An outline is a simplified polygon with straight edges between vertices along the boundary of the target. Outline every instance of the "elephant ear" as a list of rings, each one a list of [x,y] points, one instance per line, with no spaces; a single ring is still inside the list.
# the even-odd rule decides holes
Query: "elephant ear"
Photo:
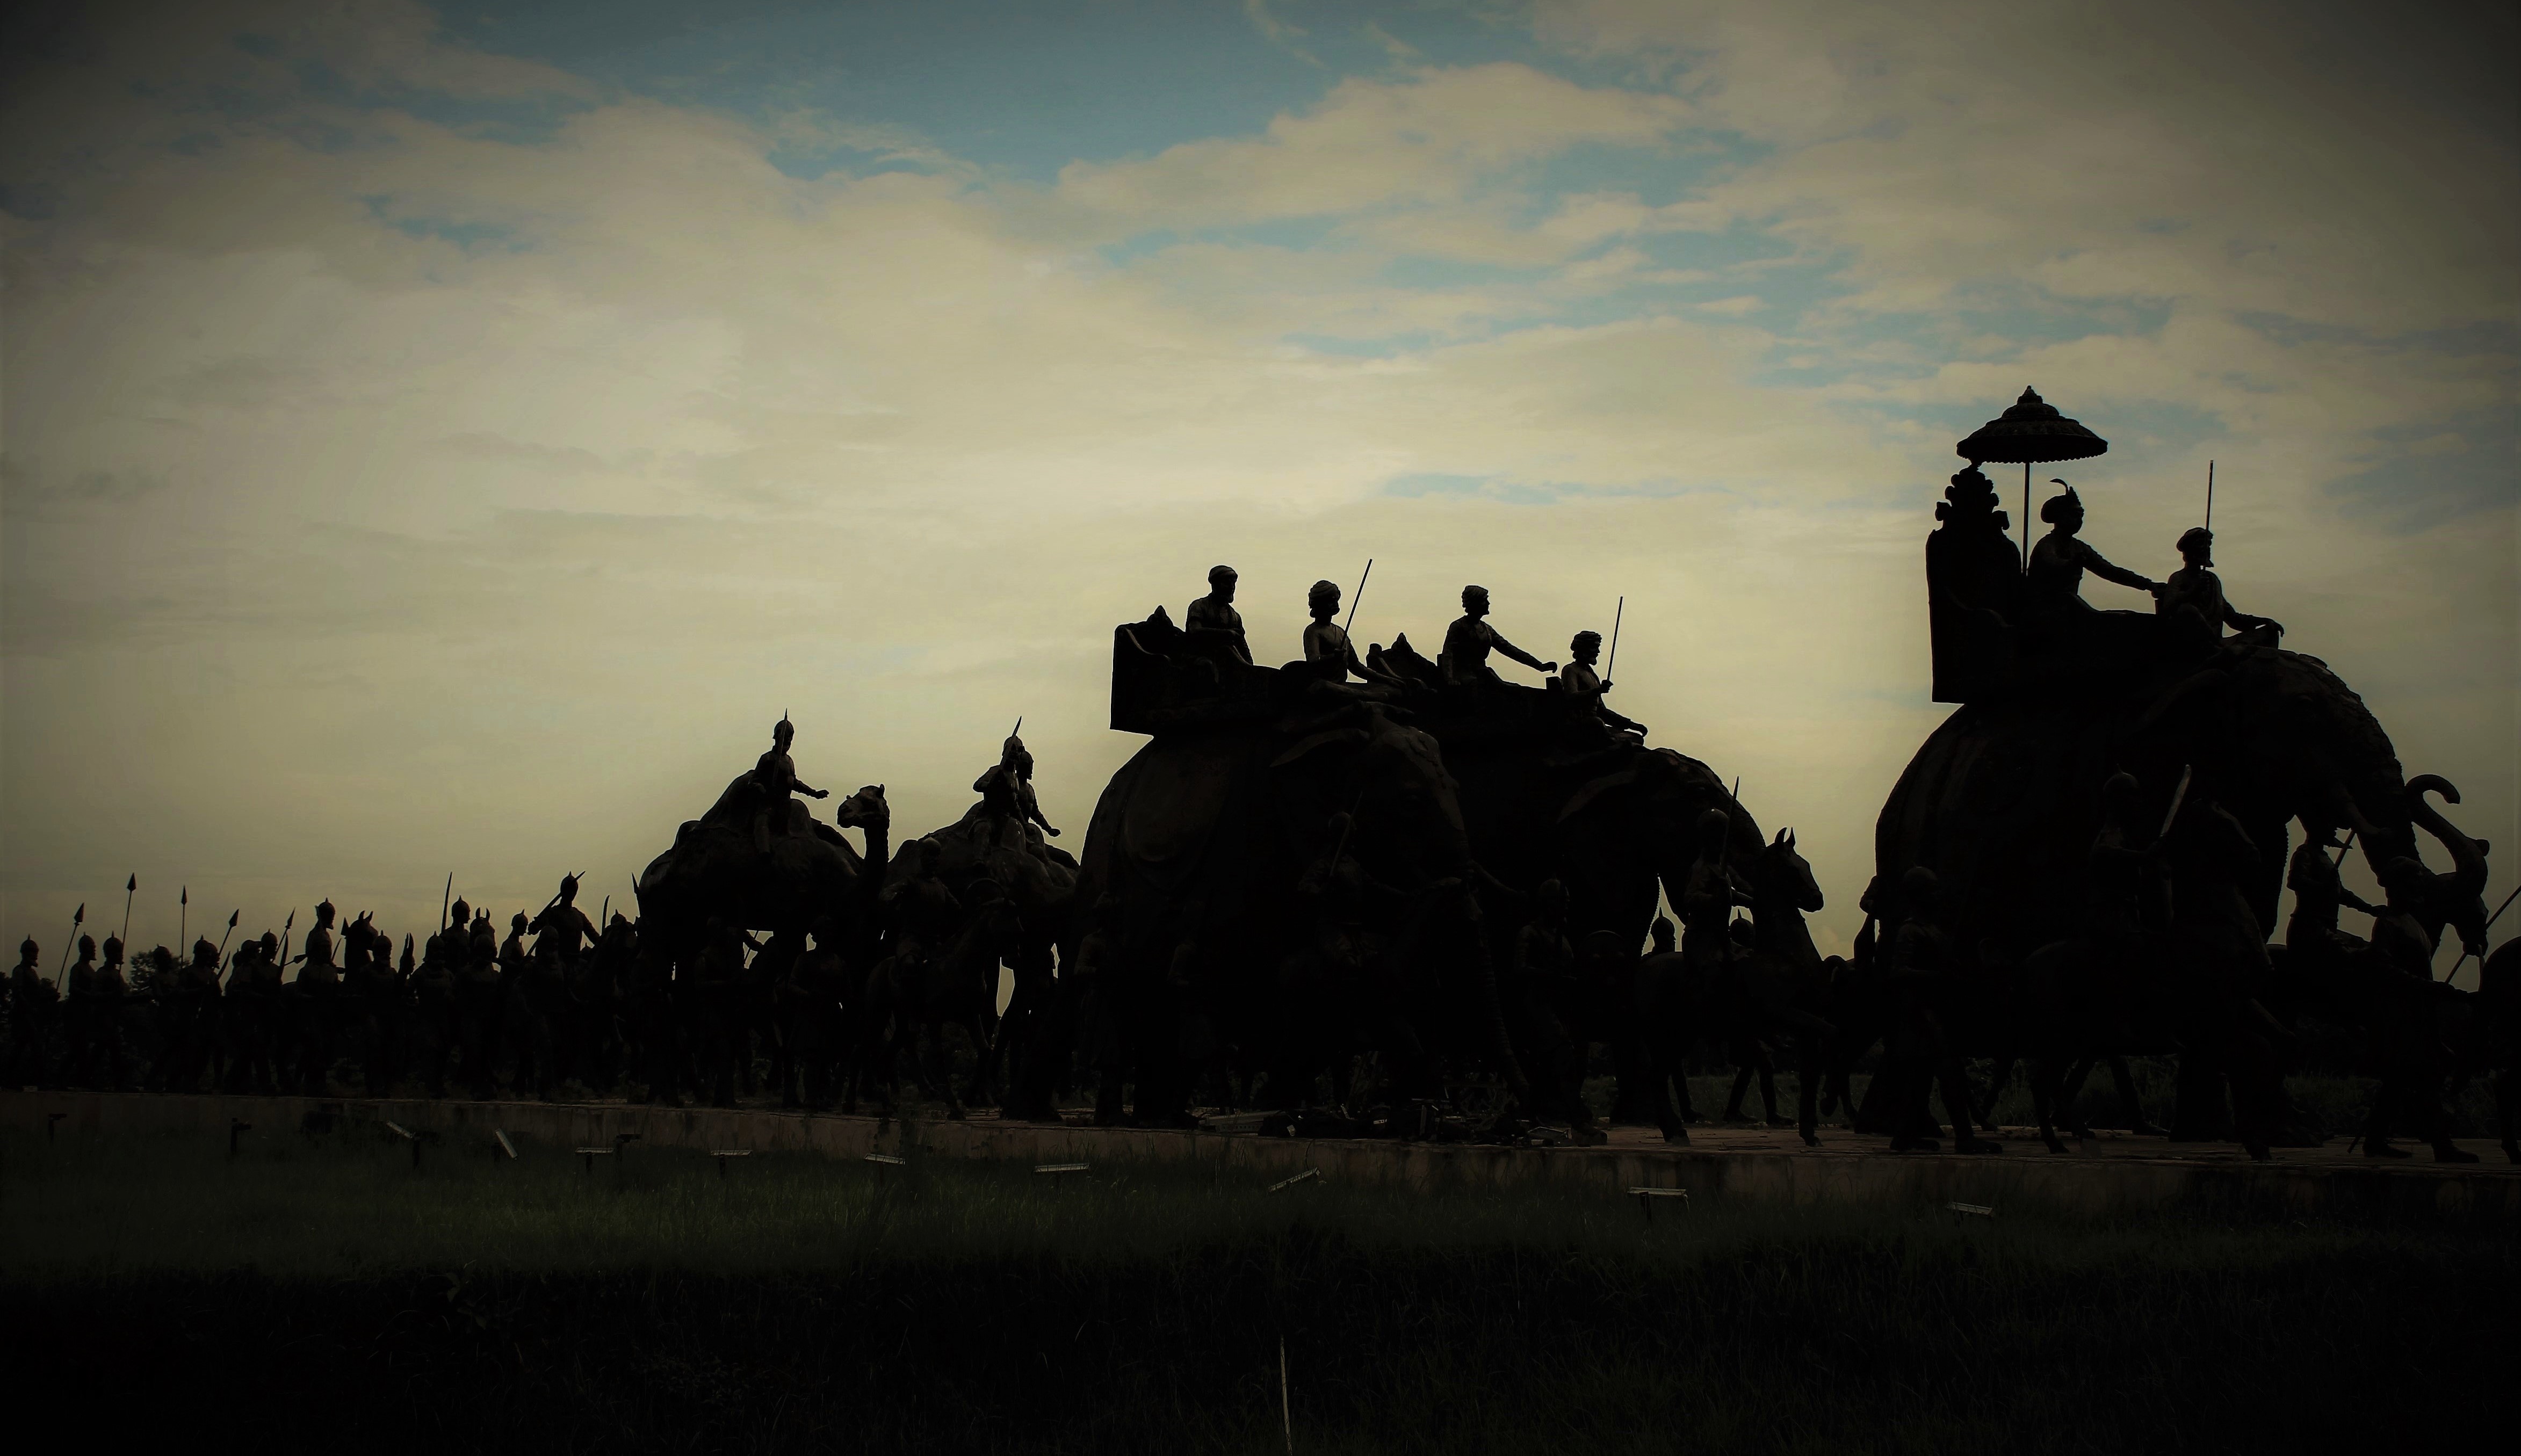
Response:
[[[1269,766],[1274,769],[1288,766],[1323,748],[1343,744],[1363,744],[1368,737],[1363,730],[1352,728],[1327,730],[1306,737],[1282,751],[1273,758]]]
[[[1599,798],[1614,791],[1639,782],[1642,776],[1642,768],[1632,767],[1594,779],[1580,788],[1573,794],[1557,815],[1557,821],[1564,823],[1584,810]]]

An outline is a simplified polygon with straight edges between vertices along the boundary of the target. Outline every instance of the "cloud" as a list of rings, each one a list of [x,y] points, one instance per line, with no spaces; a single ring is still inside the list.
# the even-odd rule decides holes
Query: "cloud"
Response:
[[[2214,455],[2229,583],[2374,699],[2410,762],[2454,772],[2485,828],[2509,809],[2510,680],[2475,668],[2515,658],[2509,442],[2512,288],[2492,171],[2461,203],[2432,170],[2492,163],[2495,139],[2453,123],[2302,117],[2300,57],[2206,83],[2148,40],[2059,9],[1991,17],[1968,68],[1870,13],[1561,6],[1535,18],[1553,55],[1341,77],[1256,126],[1194,126],[1141,156],[1076,159],[1049,184],[1013,179],[904,125],[786,107],[751,118],[654,99],[453,44],[418,10],[381,10],[382,39],[270,9],[177,11],[27,73],[0,150],[6,231],[7,340],[0,885],[12,912],[141,843],[253,885],[295,885],[320,865],[383,907],[456,862],[481,893],[524,899],[563,860],[619,882],[745,763],[781,705],[798,713],[809,778],[890,784],[903,828],[950,821],[1013,713],[1026,712],[1053,819],[1077,823],[1134,741],[1102,729],[1110,624],[1188,600],[1220,554],[1242,567],[1256,641],[1291,657],[1306,584],[1379,560],[1360,637],[1439,634],[1462,581],[1490,584],[1508,633],[1544,651],[1626,596],[1626,710],[1744,779],[1765,823],[1795,823],[1834,896],[1823,936],[1850,934],[1872,809],[1938,711],[1925,703],[1916,552],[1954,439],[2032,382],[2115,440],[2085,478],[2103,548],[2133,562],[2165,554]],[[448,99],[549,104],[530,137],[481,125]],[[2095,53],[2082,70],[2029,65],[2068,44]]]

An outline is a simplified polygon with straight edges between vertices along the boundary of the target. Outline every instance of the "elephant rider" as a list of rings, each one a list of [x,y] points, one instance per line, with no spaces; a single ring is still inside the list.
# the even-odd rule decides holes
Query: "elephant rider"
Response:
[[[1559,670],[1556,661],[1543,662],[1512,644],[1485,620],[1491,609],[1487,588],[1473,583],[1462,588],[1461,598],[1464,614],[1448,625],[1439,662],[1447,685],[1496,682],[1500,680],[1488,662],[1491,650],[1543,674]]]
[[[1931,869],[1918,864],[1904,873],[1901,888],[1905,915],[1892,940],[1885,976],[1892,1013],[1883,1076],[1895,1079],[1893,1151],[1937,1151],[1927,1097],[1940,1082],[1958,1152],[1997,1152],[1997,1145],[1978,1139],[1974,1133],[1967,1082],[1945,1024],[1962,995],[1961,971],[1942,923],[1939,880]]]
[[[1399,687],[1399,680],[1371,666],[1358,658],[1345,628],[1337,621],[1342,590],[1338,583],[1326,579],[1316,581],[1309,589],[1307,598],[1310,620],[1302,635],[1305,660],[1325,682],[1346,683],[1351,672],[1372,684]]]
[[[1719,972],[1731,960],[1734,949],[1730,926],[1735,908],[1753,903],[1750,887],[1727,863],[1731,819],[1722,809],[1709,808],[1698,817],[1698,851],[1684,878],[1680,909],[1684,931],[1683,954],[1696,974]]]
[[[2083,576],[2086,570],[2104,579],[2139,591],[2160,592],[2162,584],[2131,570],[2114,566],[2079,536],[2086,518],[2078,494],[2069,486],[2063,494],[2049,498],[2040,506],[2040,519],[2052,528],[2033,546],[2025,578],[2025,615],[2032,621],[2060,626],[2093,611],[2080,596]]]
[[[1571,660],[1555,679],[1561,689],[1574,697],[1582,712],[1623,733],[1633,733],[1640,739],[1646,736],[1648,729],[1606,706],[1602,699],[1614,684],[1600,677],[1594,666],[1601,653],[1602,639],[1598,632],[1587,630],[1576,633],[1570,644]]]
[[[903,846],[905,877],[885,888],[878,900],[890,923],[893,936],[893,955],[906,966],[923,964],[948,945],[963,909],[953,890],[935,873],[941,848],[932,838],[921,838]]]
[[[1583,1047],[1569,1027],[1567,1014],[1581,995],[1574,949],[1567,934],[1568,900],[1563,884],[1555,878],[1544,880],[1534,892],[1532,916],[1518,933],[1506,999],[1520,1011],[1530,1049],[1531,1086],[1535,1113],[1565,1119],[1581,1142],[1604,1141],[1581,1098]]]
[[[2242,614],[2230,607],[2218,574],[2212,569],[2214,533],[2202,525],[2186,530],[2176,543],[2184,565],[2155,591],[2157,614],[2174,620],[2177,629],[2202,647],[2220,645],[2223,628],[2229,626],[2236,632],[2235,645],[2274,647],[2284,628],[2273,619]]]
[[[1000,761],[975,780],[973,790],[983,796],[978,812],[991,823],[991,842],[1001,847],[1021,850],[1030,848],[1030,826],[1035,826],[1054,839],[1061,833],[1043,817],[1032,782],[1034,761],[1020,737],[1012,734],[1003,742]]]
[[[1212,662],[1251,665],[1253,660],[1241,616],[1232,605],[1239,575],[1231,567],[1221,564],[1212,568],[1208,574],[1211,590],[1207,596],[1194,600],[1185,611],[1185,632],[1194,653]]]
[[[770,836],[789,834],[789,796],[792,791],[818,800],[828,796],[828,792],[812,788],[800,780],[789,751],[795,736],[794,726],[785,715],[773,728],[773,747],[760,755],[751,777],[757,796],[752,833],[757,852],[768,853]]]

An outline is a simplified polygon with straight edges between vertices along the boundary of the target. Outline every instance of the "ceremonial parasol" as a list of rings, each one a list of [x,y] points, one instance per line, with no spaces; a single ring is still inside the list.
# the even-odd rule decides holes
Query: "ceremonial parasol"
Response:
[[[2109,448],[2106,441],[2042,400],[2035,389],[2027,387],[2016,403],[1956,445],[1956,452],[1974,465],[1983,462],[2019,463],[2024,464],[2023,529],[2025,569],[2029,561],[2031,465],[2097,457]]]

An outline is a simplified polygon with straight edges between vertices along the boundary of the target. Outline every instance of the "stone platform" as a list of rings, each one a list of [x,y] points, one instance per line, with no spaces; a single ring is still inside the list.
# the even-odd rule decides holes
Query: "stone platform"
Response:
[[[2006,1135],[2002,1156],[1889,1154],[1885,1139],[1825,1127],[1820,1148],[1805,1149],[1792,1128],[1694,1128],[1689,1147],[1667,1146],[1652,1129],[1620,1128],[1598,1148],[1519,1148],[1019,1123],[980,1115],[964,1121],[618,1104],[8,1091],[0,1094],[0,1126],[37,1134],[186,1134],[225,1140],[232,1121],[252,1123],[255,1139],[296,1133],[310,1117],[434,1132],[443,1145],[487,1144],[496,1129],[533,1152],[609,1146],[625,1133],[647,1146],[809,1152],[853,1160],[874,1154],[1033,1162],[1190,1162],[1278,1179],[1311,1168],[1340,1183],[1471,1189],[1543,1180],[1620,1191],[1641,1186],[1683,1187],[1699,1198],[1931,1206],[1951,1203],[2097,1214],[2206,1206],[2277,1215],[2406,1215],[2521,1221],[2521,1174],[2489,1139],[2461,1144],[2486,1160],[2474,1165],[2436,1165],[2422,1149],[2405,1162],[2368,1160],[2337,1139],[2321,1149],[2277,1149],[2273,1162],[2253,1164],[2236,1145],[2185,1144],[2109,1135],[2053,1156],[2023,1129]]]

